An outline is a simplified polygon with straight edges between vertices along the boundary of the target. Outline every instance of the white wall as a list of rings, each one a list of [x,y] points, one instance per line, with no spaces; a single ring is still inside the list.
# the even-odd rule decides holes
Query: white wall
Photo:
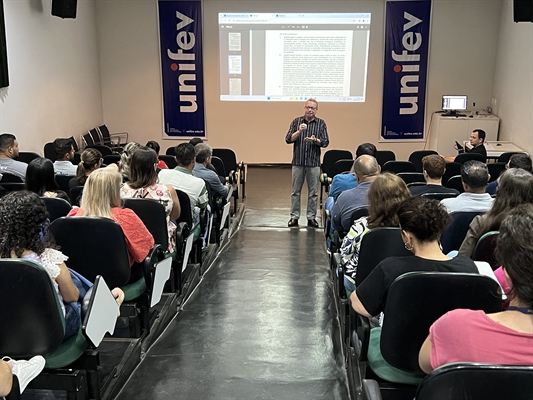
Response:
[[[504,0],[502,5],[497,58],[494,79],[494,96],[496,103],[493,107],[495,113],[501,117],[500,130],[500,140],[509,140],[533,155],[533,23],[513,23],[513,0]]]
[[[51,0],[4,0],[4,6],[8,52],[10,87],[0,90],[0,132],[10,132],[16,135],[22,151],[33,151],[43,154],[44,144],[58,137],[79,136],[103,121],[95,19],[95,7],[94,0],[78,0],[78,17],[73,20],[59,18],[51,16]]]
[[[222,102],[218,100],[219,87],[218,66],[218,37],[217,14],[223,11],[282,11],[287,12],[304,10],[308,12],[372,12],[372,19],[367,96],[366,103],[344,104],[322,103],[318,115],[326,120],[331,138],[330,148],[347,148],[353,151],[358,144],[365,141],[378,142],[380,129],[382,86],[384,0],[364,0],[358,1],[332,0],[328,1],[304,0],[283,1],[277,0],[204,0],[204,71],[206,103],[206,120],[208,140],[213,147],[228,146],[236,151],[239,158],[251,163],[278,163],[291,162],[291,147],[284,144],[284,136],[292,118],[302,113],[302,105],[291,103],[262,103]],[[162,130],[161,99],[156,4],[156,0],[135,1],[121,0],[97,1],[97,13],[104,113],[106,123],[115,131],[128,130],[132,139],[143,143],[151,139],[160,140]],[[501,0],[434,0],[427,98],[428,124],[431,113],[440,109],[442,94],[467,94],[471,102],[476,102],[476,109],[481,109],[490,104],[495,61]],[[412,150],[423,148],[424,143],[385,143],[377,147],[395,150],[399,159],[406,159]],[[163,149],[180,142],[173,140],[162,142]]]

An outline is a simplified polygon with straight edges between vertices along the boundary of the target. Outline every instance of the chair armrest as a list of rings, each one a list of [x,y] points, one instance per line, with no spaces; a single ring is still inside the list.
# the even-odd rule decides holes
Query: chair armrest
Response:
[[[378,382],[374,380],[367,379],[363,379],[362,386],[362,392],[363,400],[382,400],[382,398],[380,388]]]
[[[164,251],[160,244],[155,244],[150,250],[148,254],[144,260],[142,264],[143,275],[144,275],[146,286],[149,292],[153,284],[152,280],[152,269],[155,264],[159,261],[164,258]]]
[[[129,133],[127,132],[117,132],[113,133],[110,133],[110,138],[119,138],[119,142],[117,143],[121,144],[120,139],[124,138],[125,140],[126,141],[122,143],[127,143],[129,140]]]
[[[370,322],[368,318],[360,315],[356,313],[352,306],[350,301],[349,311],[350,325],[350,340],[359,361],[367,361],[367,354],[369,345],[370,337]]]

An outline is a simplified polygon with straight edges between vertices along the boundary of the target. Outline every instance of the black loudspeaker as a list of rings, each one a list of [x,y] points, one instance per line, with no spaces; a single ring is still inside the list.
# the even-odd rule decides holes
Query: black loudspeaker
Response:
[[[514,22],[533,22],[533,0],[514,0]]]
[[[8,66],[7,55],[7,49],[5,29],[4,11],[3,4],[3,0],[0,0],[0,88],[9,86]]]
[[[77,0],[52,0],[52,7],[51,14],[58,17],[63,18],[72,18],[72,19],[76,18],[77,4]]]

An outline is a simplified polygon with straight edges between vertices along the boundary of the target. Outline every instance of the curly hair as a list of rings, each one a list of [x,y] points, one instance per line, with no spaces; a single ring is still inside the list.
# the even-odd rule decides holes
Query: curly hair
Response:
[[[451,218],[444,207],[439,201],[421,196],[415,196],[407,199],[398,207],[398,218],[401,229],[411,233],[421,242],[432,242],[439,239],[441,235],[451,222]]]
[[[49,222],[49,215],[43,202],[38,195],[32,192],[24,190],[10,193],[0,199],[0,258],[10,258],[14,255],[18,258],[22,257],[24,251],[29,250],[41,255],[45,248],[50,247],[54,248],[52,241],[48,234],[47,230]]]

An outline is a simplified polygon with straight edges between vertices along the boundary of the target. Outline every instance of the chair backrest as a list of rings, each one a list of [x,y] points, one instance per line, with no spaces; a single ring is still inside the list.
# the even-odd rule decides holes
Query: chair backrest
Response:
[[[433,150],[419,150],[411,153],[408,159],[408,161],[412,162],[415,166],[417,172],[423,172],[422,159],[423,158],[428,155],[438,155],[438,152],[437,152]]]
[[[222,161],[225,167],[225,169],[228,174],[232,171],[236,172],[238,171],[237,158],[236,154],[232,149],[222,148],[213,148],[213,156],[219,157]]]
[[[405,172],[416,172],[416,169],[414,164],[409,161],[387,161],[382,167],[382,172],[384,172],[388,171],[396,174],[396,173]]]
[[[177,162],[174,156],[168,155],[159,155],[159,159],[165,162],[165,163],[169,169],[172,169],[178,166]]]
[[[0,186],[9,192],[14,191],[18,191],[27,189],[25,183],[19,182],[0,182]]]
[[[85,147],[88,148],[92,148],[96,149],[101,152],[102,156],[102,157],[113,154],[113,150],[111,148],[106,145],[95,144],[93,145],[89,145]]]
[[[380,166],[383,167],[386,162],[391,161],[395,161],[396,157],[394,152],[389,150],[377,150],[376,153],[376,158]]]
[[[401,173],[397,173],[397,176],[401,178],[406,184],[415,183],[421,183],[425,184],[426,182],[424,176],[424,174],[420,172],[399,172]]]
[[[498,157],[497,162],[499,162],[507,164],[509,161],[512,155],[516,154],[520,154],[524,152],[506,152],[504,153],[503,153]]]
[[[9,182],[16,183],[22,183],[22,179],[18,176],[10,173],[2,173],[2,177],[1,181],[0,181],[2,185],[5,183]]]
[[[464,193],[464,188],[462,184],[462,180],[461,175],[455,175],[448,179],[448,180],[444,185],[445,187],[455,189],[460,193]]]
[[[358,267],[356,277],[356,286],[360,285],[377,265],[386,258],[396,256],[408,256],[413,254],[405,248],[405,245],[401,237],[401,232],[400,228],[394,227],[378,227],[371,230],[364,235],[361,242],[358,263]]]
[[[49,159],[53,162],[55,162],[57,158],[54,148],[53,143],[51,142],[44,144],[44,158],[48,158]]]
[[[461,164],[465,163],[466,161],[475,160],[485,163],[486,162],[486,158],[482,155],[478,153],[461,153],[463,154],[459,154],[455,157],[454,162],[457,162]]]
[[[440,317],[449,311],[460,308],[476,310],[482,310],[488,313],[501,311],[502,303],[499,284],[493,279],[487,276],[478,274],[443,272],[411,272],[402,275],[395,280],[389,289],[384,310],[385,316],[381,334],[380,346],[383,357],[390,364],[405,371],[422,373],[418,361],[418,356],[420,348],[427,336],[431,325]]]
[[[42,157],[40,155],[34,152],[19,152],[19,154],[17,158],[14,160],[19,161],[28,164],[34,159]]]
[[[49,214],[49,218],[51,222],[61,217],[67,216],[71,209],[71,205],[64,199],[60,198],[41,197]]]
[[[94,128],[88,131],[88,132],[91,136],[95,145],[104,145],[103,135],[102,134],[97,128]]]
[[[487,165],[490,176],[489,182],[491,182],[495,181],[499,177],[501,173],[505,171],[506,167],[506,163],[500,162],[496,162],[494,163],[488,163]]]
[[[0,353],[15,358],[22,358],[31,357],[37,354],[46,354],[59,346],[63,340],[65,325],[56,290],[48,273],[44,268],[35,262],[23,259],[0,259]]]
[[[332,177],[336,176],[338,174],[351,171],[354,161],[353,159],[343,159],[336,161],[333,168],[333,172]]]
[[[166,155],[175,156],[175,146],[174,146],[167,148],[165,153]]]
[[[495,253],[499,231],[490,231],[481,236],[478,241],[476,245],[473,253],[471,258],[475,261],[484,261],[490,264],[493,270],[499,267],[499,264],[496,258]]]
[[[68,267],[78,272],[90,281],[94,281],[97,275],[102,275],[110,288],[126,285],[130,281],[131,269],[124,234],[120,225],[111,219],[96,217],[63,217],[51,222],[50,231],[63,253],[69,257],[66,263]]]
[[[444,174],[441,180],[442,184],[445,184],[452,176],[459,175],[461,174],[461,170],[462,164],[454,162],[447,162]]]
[[[350,225],[354,225],[352,224],[358,219],[362,217],[370,215],[369,214],[369,212],[368,207],[364,206],[365,207],[360,207],[355,210],[352,212]]]
[[[452,223],[443,233],[440,240],[443,252],[446,254],[453,250],[458,250],[464,239],[468,231],[470,223],[471,223],[475,216],[482,214],[481,212],[451,212]]]
[[[123,200],[124,202],[124,207],[133,210],[137,216],[141,219],[148,230],[154,238],[155,244],[159,244],[166,251],[168,248],[168,233],[165,208],[161,203],[154,199],[140,198],[127,198]]]
[[[422,193],[421,196],[427,197],[436,200],[441,200],[449,198],[453,198],[457,197],[457,194],[451,193],[447,193],[430,192],[426,193]]]
[[[322,172],[327,174],[329,177],[333,177],[333,169],[335,164],[338,160],[345,159],[353,159],[353,156],[351,152],[347,150],[340,150],[332,149],[334,150],[329,150],[325,152],[321,166]]]
[[[70,189],[69,193],[69,197],[72,205],[80,206],[81,198],[84,186],[77,186]]]
[[[216,170],[218,175],[223,177],[227,177],[225,166],[221,159],[220,158],[216,156],[212,156],[211,159],[211,164]]]
[[[69,193],[70,188],[69,187],[69,183],[71,179],[75,178],[75,176],[73,175],[55,175],[55,179],[59,187],[59,188],[67,193]]]
[[[90,132],[88,132],[82,136],[82,139],[85,145],[85,147],[96,144]]]
[[[504,400],[527,399],[532,398],[533,388],[533,367],[521,366],[512,366],[471,363],[454,363],[440,367],[424,378],[417,390],[415,398],[419,400],[442,400],[457,399],[480,400],[495,399]]]
[[[79,152],[79,147],[77,141],[74,137],[75,136],[72,136],[68,139],[71,139],[72,144],[75,152]]]
[[[108,155],[103,157],[104,161],[102,162],[107,165],[120,162],[121,156],[119,155],[114,154],[112,155]]]
[[[180,204],[181,211],[180,216],[176,221],[177,224],[184,222],[188,224],[189,229],[191,229],[193,225],[192,224],[192,215],[191,210],[190,199],[188,195],[184,192],[180,190],[176,189],[176,193],[178,197]]]

